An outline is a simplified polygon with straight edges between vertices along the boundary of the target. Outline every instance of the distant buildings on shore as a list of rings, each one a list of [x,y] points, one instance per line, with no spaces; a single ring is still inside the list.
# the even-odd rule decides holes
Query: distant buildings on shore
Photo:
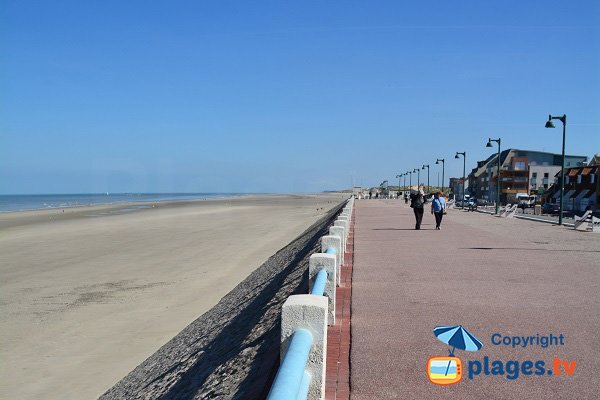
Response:
[[[538,203],[545,202],[555,203],[560,196],[560,175],[562,156],[558,154],[538,151],[515,149],[511,148],[490,156],[486,160],[478,161],[476,165],[467,176],[464,186],[467,194],[476,198],[481,202],[495,202],[497,194],[498,170],[498,161],[500,164],[500,203],[516,203],[517,194],[537,195]],[[600,202],[600,155],[595,155],[589,163],[587,156],[565,155],[565,180],[564,209],[569,210],[581,211],[587,208],[598,209]],[[458,198],[462,197],[463,183],[461,178],[450,178],[449,183],[450,192]]]

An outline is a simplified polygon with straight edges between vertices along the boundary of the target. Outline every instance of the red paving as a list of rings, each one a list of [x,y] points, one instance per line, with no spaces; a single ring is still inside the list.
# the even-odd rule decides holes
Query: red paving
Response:
[[[426,212],[422,229],[415,232],[413,210],[396,200],[360,200],[355,202],[352,297],[351,398],[355,400],[390,399],[599,399],[600,338],[600,234],[574,232],[566,228],[522,220],[504,220],[481,214],[452,210],[444,219],[441,232],[434,230],[433,216]],[[455,351],[463,362],[464,375],[462,381],[452,386],[439,386],[428,382],[426,364],[429,356],[447,356],[447,346],[436,339],[432,332],[435,325],[464,325],[484,343],[479,352]],[[565,374],[523,375],[511,380],[505,375],[480,375],[467,379],[467,362],[483,361],[486,356],[491,360],[510,361],[544,360],[551,370],[554,357],[577,362],[577,368],[571,376]],[[497,332],[505,336],[564,335],[565,346],[516,348],[492,345],[491,336]],[[348,370],[342,362],[339,375]]]
[[[345,263],[341,268],[341,283],[336,292],[336,324],[328,327],[327,339],[326,379],[325,394],[325,400],[350,399],[350,316],[351,290],[353,258],[353,251],[354,219],[353,217],[348,238],[347,248],[345,254]]]

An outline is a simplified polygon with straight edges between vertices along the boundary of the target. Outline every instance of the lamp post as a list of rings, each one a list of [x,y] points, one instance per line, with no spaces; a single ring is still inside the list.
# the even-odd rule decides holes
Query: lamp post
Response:
[[[459,155],[462,155],[463,157],[463,179],[462,177],[463,183],[463,190],[462,203],[462,207],[464,210],[465,192],[466,192],[465,187],[465,180],[466,160],[466,152],[456,152],[455,159],[459,159],[460,158]]]
[[[445,159],[437,159],[436,162],[436,164],[439,164],[440,160],[442,163],[442,195],[444,195],[444,175],[445,163]]]
[[[563,207],[564,185],[565,153],[566,124],[566,113],[561,116],[555,116],[549,115],[548,120],[545,125],[546,128],[556,128],[552,120],[557,119],[561,121],[563,125],[562,150],[561,175],[560,193],[560,197],[559,220],[558,225],[562,225],[563,217]]]
[[[400,190],[401,176],[403,175],[399,174],[395,176],[398,178],[398,199],[400,196],[400,192],[401,188]]]
[[[429,173],[430,167],[429,163],[428,165],[423,165],[422,169],[428,168],[427,169],[427,193],[429,193],[430,189],[430,181],[429,179],[430,175]]]
[[[407,174],[409,174],[409,195],[412,190],[412,171],[407,171]]]
[[[489,138],[486,147],[493,147],[492,143],[490,142],[496,142],[498,146],[497,159],[497,178],[496,199],[495,214],[499,214],[500,196],[501,185],[500,182],[500,154],[501,142],[501,138],[495,139],[493,139]]]
[[[413,172],[417,172],[418,173],[417,182],[417,191],[421,190],[420,189],[420,170],[419,168],[415,168],[413,171]]]
[[[403,192],[405,193],[403,193],[405,196],[406,188],[406,177],[407,173],[403,173],[405,174],[402,174],[404,178],[403,185],[403,190],[404,188]]]

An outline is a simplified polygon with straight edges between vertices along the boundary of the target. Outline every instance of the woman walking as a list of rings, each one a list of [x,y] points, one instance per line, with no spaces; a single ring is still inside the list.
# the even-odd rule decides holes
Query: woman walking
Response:
[[[423,218],[424,210],[424,201],[423,194],[420,190],[415,193],[411,195],[411,202],[410,206],[413,210],[415,217],[416,221],[415,230],[420,230],[421,223]]]
[[[443,216],[446,211],[446,204],[441,192],[435,192],[431,207],[431,213],[435,216],[436,224],[436,230],[440,230],[440,226],[442,221]]]

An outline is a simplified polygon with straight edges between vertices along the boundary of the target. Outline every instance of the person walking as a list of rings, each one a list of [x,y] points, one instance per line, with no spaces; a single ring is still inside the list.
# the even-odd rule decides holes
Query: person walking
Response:
[[[424,203],[423,194],[420,190],[415,193],[411,193],[411,202],[410,206],[413,210],[415,217],[416,221],[415,230],[419,230],[422,222],[424,211]]]
[[[441,192],[435,192],[431,207],[431,213],[435,216],[436,226],[436,230],[440,230],[440,226],[442,221],[443,216],[446,212],[446,203],[443,197]]]

